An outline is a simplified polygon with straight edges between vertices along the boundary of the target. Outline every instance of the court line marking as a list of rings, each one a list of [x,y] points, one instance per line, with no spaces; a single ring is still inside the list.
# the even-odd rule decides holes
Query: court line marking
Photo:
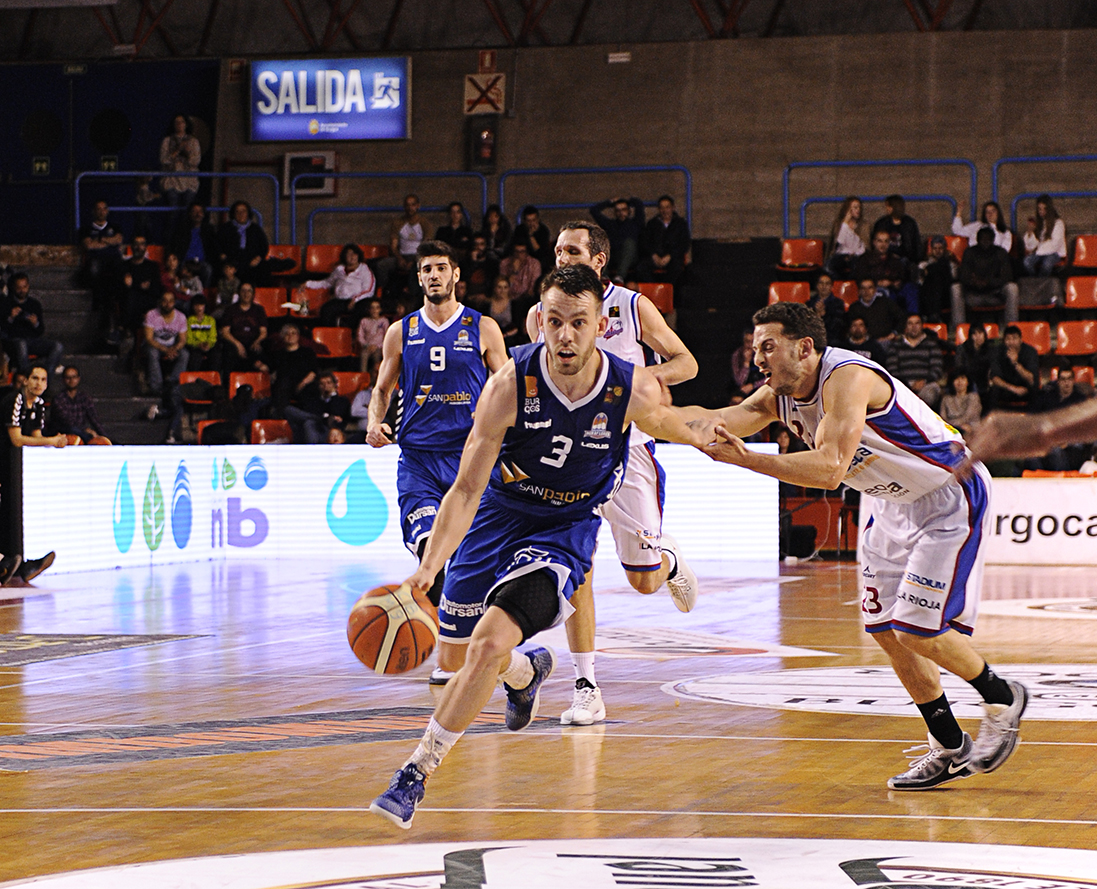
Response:
[[[514,807],[469,808],[465,807],[420,807],[416,811],[445,814],[501,814],[657,816],[663,817],[757,818],[828,819],[1004,823],[1024,823],[1071,826],[1097,826],[1097,820],[957,815],[904,814],[855,814],[835,812],[813,813],[742,811],[670,810],[580,809]],[[237,813],[360,814],[369,812],[369,807],[193,807],[173,806],[169,807],[128,807],[106,808],[80,807],[37,808],[0,808],[0,814],[44,815],[49,814],[90,814],[107,815],[118,814]]]

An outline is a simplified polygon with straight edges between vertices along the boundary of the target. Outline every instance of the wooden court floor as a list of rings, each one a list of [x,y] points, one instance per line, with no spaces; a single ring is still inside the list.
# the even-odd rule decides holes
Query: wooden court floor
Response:
[[[483,732],[464,737],[431,782],[412,831],[401,832],[366,810],[413,747],[433,700],[425,668],[401,677],[377,677],[357,664],[345,641],[345,615],[362,590],[401,578],[408,567],[258,562],[188,564],[161,568],[42,576],[32,597],[0,605],[0,627],[8,660],[0,680],[0,881],[108,865],[208,855],[414,842],[571,838],[735,836],[880,839],[1097,848],[1097,723],[1078,717],[1097,697],[1097,621],[1085,601],[1097,595],[1095,572],[1081,569],[989,569],[975,645],[1006,675],[1012,665],[1093,665],[1064,680],[1052,671],[1034,697],[1051,709],[1024,723],[1020,750],[1000,771],[925,793],[890,793],[885,780],[906,767],[904,749],[925,738],[921,720],[875,711],[884,656],[860,628],[856,568],[850,563],[818,562],[779,566],[698,566],[702,593],[694,613],[679,615],[665,594],[641,598],[607,573],[596,586],[601,627],[598,671],[610,715],[606,725],[559,727],[558,716],[570,700],[573,677],[560,631],[561,669],[544,687],[540,720],[522,734],[498,730],[502,694],[492,697]],[[1046,614],[990,613],[992,603],[1043,598],[1058,605]],[[42,660],[65,642],[78,645],[147,644]],[[730,702],[674,692],[719,688]],[[827,712],[848,703],[856,712]],[[1061,600],[1082,600],[1073,612]]]

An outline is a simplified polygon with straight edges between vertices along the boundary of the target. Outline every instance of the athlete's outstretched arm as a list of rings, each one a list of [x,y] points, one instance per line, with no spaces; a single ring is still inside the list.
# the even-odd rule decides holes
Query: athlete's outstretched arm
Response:
[[[391,443],[392,430],[384,421],[389,407],[391,396],[399,377],[402,363],[402,323],[397,323],[390,326],[385,335],[382,348],[382,359],[368,409],[367,432],[366,442],[375,447],[381,447]]]
[[[511,360],[500,371],[489,378],[478,401],[473,425],[465,444],[455,482],[442,499],[420,568],[407,580],[412,586],[424,591],[429,590],[438,574],[466,534],[472,522],[500,451],[506,432],[516,422],[517,408],[515,369]]]
[[[644,432],[658,439],[692,445],[699,447],[712,439],[703,437],[703,432],[687,424],[679,409],[663,403],[660,383],[652,372],[652,368],[634,367],[631,396],[626,415],[626,426],[633,421]]]
[[[488,316],[482,315],[480,322],[480,335],[484,361],[490,373],[495,374],[507,363],[508,359],[504,338],[498,323]]]
[[[823,391],[824,418],[816,431],[814,448],[806,451],[781,455],[761,454],[747,449],[741,439],[722,427],[717,427],[718,441],[703,448],[715,460],[741,466],[792,484],[815,488],[836,489],[842,482],[853,458],[863,432],[869,405],[886,403],[890,397],[890,388],[883,378],[869,368],[858,365],[847,365],[836,370],[825,383]]]
[[[675,332],[668,326],[662,315],[647,296],[641,295],[637,301],[637,305],[641,326],[641,341],[664,359],[663,363],[651,366],[649,370],[662,382],[669,386],[694,378],[698,371],[697,361]]]
[[[713,442],[715,435],[715,427],[721,426],[738,437],[747,437],[765,429],[770,423],[779,420],[776,404],[776,397],[772,389],[763,385],[754,391],[749,397],[739,404],[715,410],[694,406],[685,406],[677,409],[682,417],[694,428],[699,431],[706,443]]]
[[[1053,448],[1097,439],[1097,400],[1090,400],[1063,409],[1041,414],[992,413],[985,418],[974,433],[966,439],[971,455],[958,469],[959,473],[970,472],[971,462],[1000,459],[1014,459],[1042,456]]]

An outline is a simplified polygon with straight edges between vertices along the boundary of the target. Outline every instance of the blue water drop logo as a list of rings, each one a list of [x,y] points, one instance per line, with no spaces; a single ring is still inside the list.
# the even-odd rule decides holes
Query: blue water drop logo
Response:
[[[218,467],[216,457],[212,462],[212,472],[211,481],[212,489],[216,492],[219,482]]]
[[[384,530],[388,517],[388,507],[383,494],[370,477],[367,470],[365,460],[359,459],[350,465],[337,480],[329,495],[326,508],[326,518],[328,526],[337,539],[352,546],[363,546],[376,540]]]
[[[258,491],[264,488],[268,482],[268,474],[265,466],[260,457],[257,456],[252,458],[247,465],[244,474],[244,481],[246,486],[253,491]]]
[[[128,462],[124,462],[119,474],[114,494],[112,508],[113,532],[116,545],[120,553],[127,553],[132,545],[136,527],[136,517],[134,499],[128,476]]]
[[[184,550],[188,544],[192,526],[192,502],[189,481],[189,474],[184,461],[180,461],[175,478],[173,490],[171,512],[172,534],[177,547]]]

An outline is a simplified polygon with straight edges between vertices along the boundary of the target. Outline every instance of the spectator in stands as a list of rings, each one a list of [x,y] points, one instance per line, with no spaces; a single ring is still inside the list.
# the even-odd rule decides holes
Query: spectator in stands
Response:
[[[175,294],[168,291],[162,293],[157,307],[150,310],[145,316],[144,331],[147,354],[146,372],[149,391],[154,395],[164,395],[165,404],[170,407],[170,390],[178,384],[180,374],[187,369],[188,354],[185,348],[187,337],[187,318],[175,308]]]
[[[891,236],[885,229],[873,233],[871,252],[867,251],[853,263],[854,279],[860,282],[872,277],[878,288],[883,288],[891,299],[898,302],[908,313],[916,313],[919,308],[919,298],[917,285],[907,281],[907,271],[903,259],[891,251]]]
[[[370,299],[367,304],[367,312],[358,325],[356,336],[360,349],[360,370],[369,374],[372,378],[376,373],[381,361],[384,337],[390,325],[389,319],[382,315],[380,301],[376,299]]]
[[[942,397],[939,414],[945,421],[966,437],[976,429],[980,421],[982,410],[981,400],[978,394],[971,390],[970,380],[964,367],[955,367],[948,375],[948,393]]]
[[[152,177],[148,176],[137,177],[135,192],[135,204],[139,207],[144,208],[159,200],[162,194],[152,191]],[[141,210],[135,214],[134,227],[134,236],[150,237],[153,227],[150,223],[149,214],[145,209]]]
[[[639,251],[645,223],[645,210],[643,202],[638,198],[617,197],[593,205],[589,210],[593,220],[605,230],[609,238],[611,259],[605,271],[608,277],[616,283],[623,284],[640,259]]]
[[[183,292],[180,287],[180,266],[178,257],[174,254],[169,253],[164,256],[164,260],[161,270],[161,292],[169,291],[175,294],[177,300],[183,299]]]
[[[179,213],[193,201],[197,193],[199,182],[197,177],[190,175],[198,171],[201,158],[201,147],[198,140],[193,134],[193,128],[189,118],[181,113],[172,118],[170,130],[161,142],[160,151],[160,168],[169,174],[161,177],[161,184],[166,204],[179,209]],[[174,218],[170,221],[172,226],[179,220]]]
[[[965,225],[958,209],[952,223],[952,231],[954,235],[966,237],[970,246],[976,245],[978,232],[982,228],[988,226],[994,231],[994,244],[1009,253],[1012,249],[1013,235],[1007,224],[998,203],[994,201],[988,201],[983,206],[980,221],[974,221]]]
[[[335,424],[341,430],[351,418],[350,401],[338,393],[338,382],[333,372],[325,371],[320,375],[317,387],[308,386],[300,396],[299,405],[290,404],[285,407],[285,417],[291,424],[295,442],[312,444],[324,442],[327,438],[327,431]]]
[[[1058,369],[1057,378],[1042,388],[1037,395],[1032,406],[1033,411],[1042,413],[1068,407],[1086,401],[1088,397],[1077,388],[1074,369],[1068,364],[1063,364]],[[1044,457],[1026,459],[1024,465],[1025,469],[1039,469],[1055,471],[1071,471],[1078,470],[1091,450],[1090,443],[1075,443],[1053,448]]]
[[[55,554],[51,552],[40,559],[24,561],[21,554],[22,534],[21,510],[18,505],[21,499],[21,463],[16,458],[16,449],[32,446],[65,447],[68,441],[65,435],[59,434],[48,437],[44,436],[46,405],[43,397],[48,384],[48,369],[35,365],[19,387],[12,390],[0,403],[0,416],[4,419],[7,435],[0,435],[0,536],[0,544],[8,555],[0,562],[0,582],[5,584],[16,575],[26,582],[31,580],[51,565]]]
[[[106,432],[99,418],[93,399],[87,393],[80,389],[81,377],[77,367],[70,365],[63,369],[63,391],[53,399],[48,412],[48,428],[52,434],[76,435],[86,443],[96,436],[106,436]]]
[[[317,355],[313,349],[302,346],[300,329],[297,324],[291,322],[281,326],[281,348],[271,348],[256,365],[258,370],[271,375],[272,409],[275,418],[285,418],[286,409],[292,402],[301,398],[306,388],[316,382],[318,367]]]
[[[168,250],[176,255],[184,263],[195,262],[204,287],[208,287],[212,279],[214,264],[220,254],[216,233],[201,203],[190,203],[187,215],[178,220],[167,246]]]
[[[471,249],[473,234],[463,205],[459,201],[454,201],[447,207],[448,219],[448,224],[438,228],[434,238],[449,244],[457,253],[459,258],[464,258],[468,256]]]
[[[1079,473],[1086,475],[1097,475],[1097,444],[1092,449],[1087,459],[1079,469]]]
[[[122,262],[122,286],[120,304],[117,309],[118,326],[113,326],[108,335],[108,344],[117,345],[125,334],[136,330],[149,310],[157,305],[163,288],[161,266],[147,257],[147,243],[145,237],[135,237],[131,244],[131,257]]]
[[[959,274],[962,291],[960,297],[953,291],[952,310],[952,324],[963,324],[966,319],[966,307],[1004,307],[1003,320],[1007,325],[1017,321],[1019,313],[1019,289],[1013,278],[1012,267],[1009,256],[1004,249],[995,245],[993,229],[985,227],[978,231],[976,245],[967,247],[960,265]]]
[[[373,390],[372,385],[364,385],[355,395],[350,408],[352,420],[355,424],[350,439],[355,443],[364,443],[366,431],[368,424],[368,412]]]
[[[498,276],[499,262],[489,257],[487,239],[482,232],[473,236],[471,249],[467,258],[460,263],[461,275],[458,283],[466,283],[466,304],[480,310],[485,309],[494,280]]]
[[[989,341],[985,326],[981,323],[972,323],[967,338],[956,350],[955,360],[956,366],[964,369],[972,387],[976,392],[986,394],[989,390],[989,373],[995,350]]]
[[[822,319],[827,331],[828,345],[836,345],[845,337],[847,325],[846,306],[844,302],[833,293],[833,279],[829,273],[823,272],[818,277],[816,283],[816,291],[810,298],[808,303]]]
[[[488,258],[498,263],[504,256],[511,241],[512,229],[510,224],[503,214],[499,205],[493,204],[487,207],[484,217],[481,232],[485,239],[486,249]]]
[[[432,238],[434,229],[430,222],[420,215],[420,201],[416,194],[407,194],[403,203],[404,213],[391,222],[389,239],[390,255],[377,263],[377,275],[380,286],[391,292],[396,301],[405,289],[414,297],[420,291],[416,275],[417,250],[421,242]]]
[[[993,409],[1015,409],[1028,410],[1039,387],[1039,358],[1035,348],[1023,342],[1021,330],[1016,325],[1009,325],[1005,329],[1001,344],[995,352],[989,372],[988,408]]]
[[[870,236],[867,222],[864,218],[862,201],[857,196],[849,196],[843,201],[832,225],[829,244],[829,252],[826,264],[827,271],[836,278],[845,279],[851,275],[853,264],[866,251]]]
[[[955,301],[962,300],[962,289],[958,281],[959,265],[952,253],[947,249],[947,243],[944,237],[938,235],[931,238],[927,259],[919,264],[920,298],[921,311],[929,321],[934,323],[941,322],[943,312],[949,309]]]
[[[182,263],[179,272],[177,303],[181,311],[189,311],[190,301],[196,296],[204,293],[204,288],[198,272],[198,265],[193,262]]]
[[[941,399],[941,389],[939,382],[943,374],[943,358],[940,340],[935,334],[924,329],[924,320],[919,314],[910,314],[907,318],[903,335],[894,339],[887,354],[886,367],[889,372],[914,392],[924,402],[933,409]]]
[[[902,258],[909,269],[915,267],[922,257],[922,243],[919,228],[916,221],[905,212],[905,200],[898,194],[885,198],[886,214],[875,222],[873,229],[873,234],[883,231],[888,233],[891,241],[890,248],[892,254]]]
[[[514,310],[509,280],[505,277],[499,275],[495,282],[487,313],[498,325],[504,337],[504,343],[508,349],[513,345],[517,345],[518,326],[515,320],[517,314]]]
[[[739,404],[764,383],[764,378],[754,362],[753,347],[753,327],[743,329],[741,344],[731,355],[731,380],[729,405]]]
[[[30,296],[29,276],[20,271],[10,278],[10,295],[0,302],[0,335],[3,341],[3,347],[17,367],[25,372],[29,371],[31,354],[45,360],[55,374],[60,374],[64,367],[60,364],[64,349],[61,342],[45,337],[44,313],[40,300]]]
[[[231,262],[224,262],[221,267],[221,276],[212,295],[213,304],[209,307],[211,316],[222,324],[226,310],[237,301],[241,283],[236,274],[236,266]]]
[[[859,299],[847,308],[847,320],[851,325],[854,319],[859,318],[863,319],[870,337],[884,343],[894,338],[905,325],[904,315],[898,304],[888,297],[886,290],[870,277],[865,277],[859,281],[858,291]]]
[[[887,352],[883,346],[869,335],[867,324],[863,317],[858,316],[850,319],[847,337],[840,345],[841,348],[854,352],[881,365],[885,365]]]
[[[1042,277],[1051,277],[1056,266],[1066,258],[1067,249],[1065,223],[1059,216],[1053,204],[1050,196],[1045,194],[1037,197],[1036,216],[1028,220],[1026,232],[1023,239],[1025,250],[1023,264],[1027,274]]]
[[[542,270],[551,269],[555,261],[555,240],[549,228],[542,223],[538,208],[532,205],[526,205],[521,212],[522,222],[514,228],[509,252],[513,254],[514,248],[520,244],[525,244],[531,257],[537,260]]]
[[[542,267],[540,262],[530,255],[527,245],[523,242],[516,240],[510,255],[500,263],[500,276],[507,280],[509,285],[509,296],[511,300],[522,299],[536,299],[536,283],[542,275]],[[495,291],[493,283],[493,299]]]
[[[82,274],[86,284],[93,290],[93,308],[108,314],[115,302],[115,293],[120,283],[122,258],[120,247],[123,242],[123,236],[109,220],[109,208],[106,201],[99,200],[94,204],[92,220],[81,229],[79,234],[84,253]]]
[[[254,219],[249,202],[239,200],[232,205],[229,220],[219,229],[218,236],[219,257],[220,263],[231,262],[241,281],[250,283],[256,286],[268,286],[270,278],[270,270],[266,260],[269,250],[269,241],[264,231]]]
[[[637,278],[642,281],[664,280],[673,285],[677,284],[690,261],[691,237],[687,222],[676,213],[674,201],[669,195],[663,195],[658,200],[657,215],[646,223],[641,240],[640,251],[641,257],[637,267]]]
[[[350,315],[352,328],[364,317],[368,304],[376,292],[376,281],[372,272],[366,263],[364,254],[360,247],[352,242],[343,246],[340,256],[340,262],[326,279],[318,281],[310,280],[303,283],[298,291],[298,296],[305,296],[305,289],[330,290],[333,297],[321,307],[320,317],[322,326],[335,326],[343,316]]]
[[[226,380],[232,372],[251,370],[259,359],[263,345],[268,333],[266,311],[254,301],[254,286],[243,282],[239,289],[239,300],[225,310],[220,330],[226,344],[222,354],[224,369],[221,376]]]
[[[221,366],[217,352],[217,326],[215,320],[205,313],[206,301],[204,296],[200,294],[191,299],[190,313],[187,319],[186,349],[188,353],[187,368],[194,371],[208,370]]]

